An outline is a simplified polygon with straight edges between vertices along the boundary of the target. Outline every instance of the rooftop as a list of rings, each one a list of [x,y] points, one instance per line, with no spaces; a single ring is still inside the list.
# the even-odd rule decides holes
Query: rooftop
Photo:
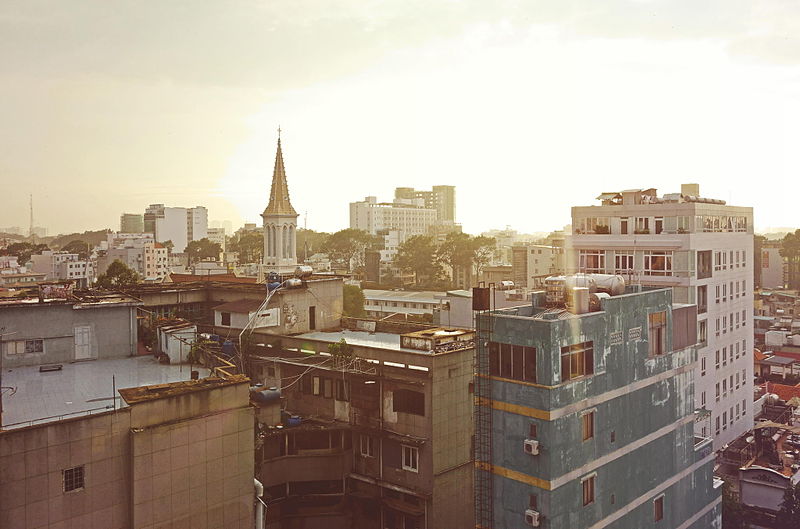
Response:
[[[430,291],[404,291],[386,290],[364,289],[363,292],[366,299],[376,299],[394,301],[400,300],[405,301],[439,303],[440,299],[436,296],[444,296],[446,292]]]
[[[420,351],[408,348],[402,348],[400,345],[402,335],[385,332],[377,332],[373,333],[362,331],[357,331],[344,329],[340,331],[320,331],[305,333],[295,337],[299,338],[334,343],[338,343],[341,339],[345,339],[348,344],[362,346],[394,350],[408,352],[419,353]]]
[[[61,420],[71,415],[102,412],[114,407],[113,388],[133,388],[146,385],[161,384],[189,380],[191,368],[187,365],[160,365],[151,355],[116,359],[109,359],[63,364],[60,371],[40,372],[38,366],[23,367],[3,370],[2,386],[16,388],[14,394],[7,391],[3,394],[3,414],[2,421],[5,428],[26,426],[30,424]],[[207,376],[208,370],[200,368],[200,377]],[[120,398],[116,406],[124,405]]]
[[[196,380],[186,380],[175,382],[153,385],[127,388],[119,390],[119,393],[126,403],[131,404],[171,397],[173,396],[249,382],[248,376],[238,374],[227,378],[213,377],[203,378]]]

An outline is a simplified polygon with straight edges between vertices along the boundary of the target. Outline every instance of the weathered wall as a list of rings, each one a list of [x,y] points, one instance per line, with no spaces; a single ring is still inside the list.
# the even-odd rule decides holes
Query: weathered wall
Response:
[[[129,411],[126,409],[15,430],[0,431],[0,526],[4,529],[17,529],[47,527],[101,527],[111,529],[129,528],[130,472]],[[81,490],[63,492],[63,470],[81,465],[85,468],[85,487]]]
[[[135,352],[137,337],[137,327],[135,321],[136,308],[132,306],[117,306],[105,304],[89,305],[58,303],[33,303],[22,306],[9,306],[0,308],[0,325],[5,327],[5,333],[15,333],[5,337],[3,341],[34,339],[43,339],[44,352],[18,355],[8,353],[8,348],[4,346],[2,351],[4,367],[11,368],[21,366],[51,363],[67,363],[75,360],[75,328],[85,326],[90,328],[90,358],[111,358],[132,356]]]

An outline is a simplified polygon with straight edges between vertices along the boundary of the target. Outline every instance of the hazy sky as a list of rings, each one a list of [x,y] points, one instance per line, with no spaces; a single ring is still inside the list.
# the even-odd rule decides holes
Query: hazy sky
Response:
[[[314,230],[335,230],[348,226],[348,203],[370,194],[389,200],[395,186],[457,185],[457,216],[469,233],[509,225],[521,231],[549,230],[568,224],[571,205],[589,205],[600,192],[647,186],[674,193],[682,182],[700,182],[702,194],[755,208],[756,226],[800,226],[797,214],[800,110],[800,4],[795,0],[434,1],[426,0],[134,2],[4,0],[0,8],[0,226],[28,226],[28,193],[34,193],[36,223],[58,233],[118,226],[120,212],[142,212],[150,202],[181,206],[206,205],[211,220],[257,221],[267,202],[278,124],[283,128],[283,146],[292,202]]]

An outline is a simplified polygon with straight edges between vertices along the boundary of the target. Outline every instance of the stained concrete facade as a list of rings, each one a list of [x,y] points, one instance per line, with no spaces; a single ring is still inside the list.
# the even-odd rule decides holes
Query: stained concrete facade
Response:
[[[250,529],[253,525],[253,424],[253,409],[249,407],[248,382],[243,376],[229,380],[213,379],[120,390],[130,407],[12,430],[0,431],[0,528],[21,529],[79,527],[83,529],[183,528],[188,527]],[[81,468],[83,480],[75,490],[66,491],[65,471]]]
[[[694,437],[693,369],[696,362],[694,306],[673,307],[671,291],[662,289],[635,293],[604,298],[599,311],[577,315],[553,309],[547,312],[537,302],[523,309],[505,309],[481,316],[487,324],[491,317],[492,333],[479,341],[480,354],[489,355],[492,401],[492,454],[491,469],[494,527],[525,527],[526,509],[540,514],[540,527],[577,529],[606,527],[638,529],[663,527],[704,529],[720,526],[720,493],[711,486],[714,461],[710,439]],[[536,374],[526,373],[526,380],[518,380],[516,368],[511,368],[494,344],[507,344],[532,348]],[[582,343],[584,373],[563,375],[563,353]],[[662,332],[665,342],[659,355],[649,349],[650,332]],[[649,331],[650,314],[666,316],[663,331]],[[538,441],[538,456],[525,452],[525,440]],[[656,520],[656,501],[663,505],[663,518]],[[592,492],[587,502],[585,488],[590,481]]]
[[[472,488],[472,401],[471,396],[473,341],[451,345],[448,351],[422,351],[401,347],[400,335],[350,331],[345,335],[338,333],[311,333],[294,337],[275,337],[273,345],[253,357],[254,377],[268,386],[284,386],[285,410],[304,419],[300,426],[267,430],[259,464],[260,476],[271,499],[268,511],[268,528],[359,528],[394,527],[455,529],[474,526]],[[336,344],[343,335],[351,348],[353,361],[337,367],[325,356],[331,343]]]
[[[104,358],[117,358],[135,355],[137,339],[136,308],[142,304],[136,300],[122,296],[99,296],[80,300],[46,299],[40,302],[36,299],[12,299],[0,301],[0,326],[5,328],[1,351],[4,368]]]

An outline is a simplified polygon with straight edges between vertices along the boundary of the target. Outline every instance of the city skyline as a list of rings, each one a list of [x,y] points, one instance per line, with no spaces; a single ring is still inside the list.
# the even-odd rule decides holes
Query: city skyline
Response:
[[[706,196],[754,208],[756,228],[792,226],[792,194],[775,191],[791,185],[798,159],[791,142],[799,115],[800,46],[794,45],[800,16],[786,5],[771,2],[710,5],[708,11],[652,2],[617,2],[586,12],[573,5],[487,6],[466,2],[435,6],[403,3],[367,8],[354,1],[332,14],[309,3],[178,7],[121,5],[110,13],[102,3],[86,3],[79,8],[8,3],[2,10],[1,112],[7,124],[0,172],[21,199],[7,202],[0,212],[0,225],[25,225],[28,218],[27,194],[34,193],[36,224],[61,232],[114,227],[120,213],[141,211],[149,203],[208,207],[212,219],[255,223],[267,197],[278,125],[282,127],[289,187],[301,218],[312,230],[333,231],[347,227],[348,203],[366,195],[390,197],[395,184],[424,188],[441,183],[458,187],[458,221],[471,233],[509,225],[520,231],[557,229],[568,223],[571,204],[592,204],[595,189],[617,190],[658,183],[660,193],[677,191],[681,182],[699,182]],[[769,175],[765,186],[746,185]],[[486,215],[491,202],[504,204]]]

